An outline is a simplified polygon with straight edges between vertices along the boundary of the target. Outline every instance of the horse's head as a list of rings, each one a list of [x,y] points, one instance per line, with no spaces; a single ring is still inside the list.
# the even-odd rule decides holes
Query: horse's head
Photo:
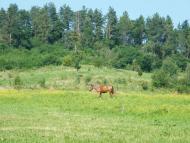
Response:
[[[94,85],[93,84],[89,84],[89,91],[92,91],[94,89]]]

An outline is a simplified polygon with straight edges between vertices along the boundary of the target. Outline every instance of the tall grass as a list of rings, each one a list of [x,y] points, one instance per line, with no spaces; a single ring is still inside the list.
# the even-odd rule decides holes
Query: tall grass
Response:
[[[23,87],[27,88],[34,87],[39,87],[39,85],[44,88],[44,82],[47,89],[53,87],[59,89],[75,89],[77,86],[77,89],[86,89],[88,85],[88,83],[113,85],[117,89],[120,91],[129,92],[127,91],[133,90],[138,91],[142,91],[142,82],[147,83],[145,84],[149,87],[151,82],[150,78],[151,74],[144,73],[141,77],[139,77],[137,72],[130,71],[124,70],[120,70],[109,68],[100,68],[92,66],[83,65],[81,69],[77,73],[76,69],[70,67],[62,66],[49,66],[41,68],[24,70],[11,70],[4,72],[0,72],[0,76],[2,77],[0,81],[0,85],[5,87],[10,86],[9,81],[13,83],[14,82],[14,78],[19,74],[20,78],[21,78],[23,83]]]

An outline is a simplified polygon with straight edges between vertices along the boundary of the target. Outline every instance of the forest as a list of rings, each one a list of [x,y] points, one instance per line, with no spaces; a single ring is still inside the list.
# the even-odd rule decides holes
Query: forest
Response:
[[[8,9],[1,8],[0,13],[0,70],[21,69],[28,69],[50,65],[61,65],[75,67],[78,71],[82,65],[93,65],[97,67],[112,67],[118,69],[124,69],[137,71],[140,77],[145,72],[149,72],[153,73],[152,77],[154,87],[169,87],[176,88],[180,91],[189,91],[190,79],[190,26],[187,20],[175,26],[170,16],[163,17],[156,13],[153,15],[146,18],[141,15],[136,20],[130,19],[127,11],[124,11],[122,16],[118,16],[114,8],[110,7],[109,8],[106,14],[104,14],[98,9],[89,9],[84,6],[78,11],[74,11],[67,5],[60,6],[59,10],[53,3],[48,3],[42,7],[34,6],[29,10],[19,9],[16,4],[10,4]]]

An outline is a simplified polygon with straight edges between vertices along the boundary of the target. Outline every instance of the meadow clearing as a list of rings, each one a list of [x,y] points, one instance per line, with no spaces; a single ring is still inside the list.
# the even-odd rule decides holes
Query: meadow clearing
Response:
[[[65,142],[69,143],[86,142],[110,142],[157,143],[190,143],[190,96],[186,94],[179,94],[173,91],[161,89],[155,89],[151,87],[151,74],[144,73],[140,78],[136,72],[124,70],[120,70],[105,68],[96,68],[92,66],[83,66],[78,73],[74,68],[49,66],[43,68],[28,70],[13,70],[0,72],[0,142],[5,143],[30,143]],[[101,83],[114,85],[116,92],[114,98],[110,98],[108,94],[104,94],[102,98],[98,98],[98,93],[88,91],[88,83]],[[15,77],[20,76],[20,83],[15,87]],[[146,83],[147,88],[144,88],[142,83]]]

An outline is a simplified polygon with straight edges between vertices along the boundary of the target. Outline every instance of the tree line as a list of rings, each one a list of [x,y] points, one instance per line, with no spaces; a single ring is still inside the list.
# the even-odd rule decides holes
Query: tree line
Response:
[[[170,16],[163,17],[156,13],[152,16],[145,18],[142,15],[138,18],[134,20],[130,19],[126,10],[120,17],[117,17],[116,11],[110,6],[106,15],[105,15],[98,9],[92,10],[83,6],[81,10],[77,11],[73,11],[68,5],[64,5],[57,9],[53,3],[49,3],[42,7],[33,6],[29,11],[20,9],[16,4],[10,4],[9,8],[5,10],[6,9],[1,8],[0,13],[0,41],[1,53],[10,47],[13,49],[26,49],[31,50],[37,48],[39,42],[49,45],[54,45],[58,44],[70,51],[86,51],[85,53],[99,58],[94,59],[96,65],[98,65],[105,61],[104,58],[109,57],[109,64],[117,68],[125,68],[127,67],[141,69],[148,72],[161,67],[163,60],[170,56],[172,58],[180,69],[185,70],[187,64],[190,58],[190,27],[187,19],[175,28],[172,20]],[[92,51],[96,51],[94,55]]]

